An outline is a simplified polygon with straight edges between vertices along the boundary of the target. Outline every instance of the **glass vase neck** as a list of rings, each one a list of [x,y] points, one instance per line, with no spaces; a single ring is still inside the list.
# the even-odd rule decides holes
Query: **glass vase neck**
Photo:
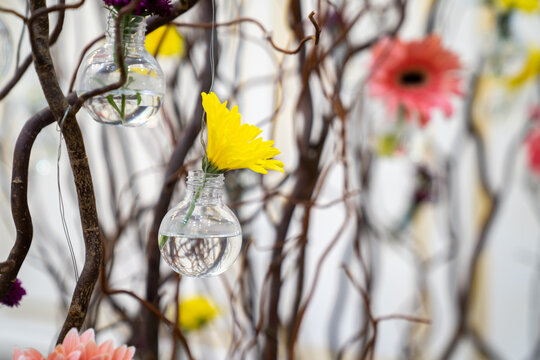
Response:
[[[221,202],[223,193],[224,183],[224,174],[209,174],[199,170],[189,171],[187,179],[187,185],[188,195],[194,197],[194,202]]]
[[[146,22],[143,16],[126,14],[120,21],[120,36],[124,47],[144,47],[145,42]],[[107,43],[114,45],[115,41],[115,28],[118,17],[116,13],[110,12],[107,25],[106,38]]]

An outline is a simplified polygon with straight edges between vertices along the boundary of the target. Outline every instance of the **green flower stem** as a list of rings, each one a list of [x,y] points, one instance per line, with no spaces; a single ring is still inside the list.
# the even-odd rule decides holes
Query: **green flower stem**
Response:
[[[207,176],[206,171],[203,175],[203,180],[202,184],[198,187],[197,191],[192,199],[190,203],[190,207],[183,220],[182,219],[182,224],[185,226],[189,220],[192,215],[195,208],[196,203],[200,197],[202,190],[206,184]],[[169,238],[165,235],[161,235],[159,238],[158,242],[158,246],[161,251],[162,248],[166,243],[168,239]]]
[[[115,103],[113,95],[106,96],[109,103],[119,114],[121,118],[121,122],[124,123],[125,123],[125,96],[123,93],[121,96],[122,100],[121,103],[121,107],[120,109],[116,103]]]
[[[165,235],[161,235],[159,238],[158,244],[160,251],[162,248],[166,243],[168,239],[169,238]]]
[[[122,20],[122,22],[120,25],[120,40],[122,49],[122,53],[125,57],[127,54],[127,50],[126,45],[124,42],[126,35],[132,35],[136,33],[136,30],[134,31],[131,29],[135,26],[137,26],[136,18],[129,15],[125,15]],[[116,51],[113,51],[113,56],[115,64],[119,65],[118,62]],[[127,64],[123,63],[125,67],[127,73]]]
[[[136,33],[136,28],[138,24],[138,17],[131,16],[125,14],[120,25],[121,38],[120,40],[124,59],[127,57],[128,50],[124,41],[128,35],[132,35]],[[112,94],[106,97],[109,103],[113,108],[120,116],[122,124],[126,123],[125,122],[126,95],[121,93],[121,99],[120,108],[115,102]],[[134,80],[130,75],[125,84],[120,88],[121,90],[128,89],[130,85]],[[137,90],[136,94],[137,100],[137,105],[140,105],[142,98],[139,92]],[[113,58],[116,65],[118,66],[119,64],[117,56],[116,51],[113,51]],[[127,75],[129,73],[129,69],[128,65],[125,60],[123,65]]]
[[[398,108],[397,117],[398,128],[402,128],[406,121],[405,116],[406,118],[406,109],[404,105],[402,104],[400,104]]]
[[[396,147],[403,141],[404,133],[405,133],[406,115],[406,109],[404,105],[400,104],[398,109],[397,120],[397,124],[396,128],[394,132],[395,136]]]
[[[202,190],[204,187],[206,183],[207,178],[207,174],[205,171],[203,174],[202,184],[198,187],[197,191],[191,201],[190,206],[182,222],[185,226],[186,225],[190,218],[195,208],[195,205],[199,198]]]
[[[183,220],[184,226],[188,222],[195,208],[195,204],[198,200],[200,196],[201,192],[204,187],[206,183],[208,174],[220,174],[226,171],[221,170],[214,165],[208,160],[206,156],[202,159],[202,164],[203,174],[202,183],[197,190],[197,191],[191,201],[190,207]]]
[[[108,102],[112,106],[115,111],[117,111],[120,116],[122,124],[126,123],[125,122],[126,95],[121,93],[121,108],[115,103],[113,94],[106,96]],[[129,85],[135,81],[133,77],[129,76],[125,85],[120,88],[122,90],[129,90]],[[142,97],[139,91],[135,93],[137,100],[137,106],[139,106],[142,101]],[[103,82],[96,79],[104,86],[106,85]]]

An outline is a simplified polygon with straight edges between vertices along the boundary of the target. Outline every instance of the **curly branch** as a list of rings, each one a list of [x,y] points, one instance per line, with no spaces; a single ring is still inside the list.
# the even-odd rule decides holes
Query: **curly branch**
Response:
[[[308,17],[315,29],[315,35],[306,36],[299,40],[298,46],[294,49],[286,49],[276,45],[269,31],[257,20],[253,18],[240,18],[229,21],[214,24],[210,23],[193,23],[173,22],[170,24],[180,27],[185,27],[209,29],[213,26],[218,27],[229,26],[244,23],[251,23],[257,26],[264,34],[266,39],[274,49],[285,54],[291,55],[296,54],[302,49],[306,42],[310,41],[314,41],[315,45],[318,45],[321,31],[321,28],[315,18],[314,19],[315,13],[313,10]]]
[[[51,111],[48,108],[41,111],[28,120],[18,136],[14,152],[11,186],[11,208],[13,220],[16,228],[16,241],[5,262],[0,263],[0,298],[4,297],[14,283],[18,273],[25,259],[31,244],[33,235],[33,229],[31,215],[28,206],[27,198],[28,188],[28,170],[32,146],[37,136],[41,130],[55,121],[55,119]]]
[[[82,135],[75,118],[75,112],[68,110],[68,100],[64,96],[59,85],[49,49],[49,24],[47,15],[38,16],[29,28],[32,51],[34,59],[34,65],[44,93],[52,113],[58,122],[66,114],[65,120],[61,127],[68,151],[71,166],[75,182],[79,204],[79,209],[85,246],[85,263],[74,291],[68,314],[58,339],[59,343],[72,327],[80,328],[84,321],[94,286],[98,276],[101,257],[100,232],[92,179]],[[31,0],[31,6],[32,14],[45,7],[45,0]]]

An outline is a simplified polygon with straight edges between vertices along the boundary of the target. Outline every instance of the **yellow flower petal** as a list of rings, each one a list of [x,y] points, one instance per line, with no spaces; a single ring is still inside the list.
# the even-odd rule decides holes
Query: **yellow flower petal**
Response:
[[[184,39],[173,25],[164,25],[147,35],[145,45],[148,52],[153,55],[155,54],[159,47],[158,55],[165,56],[172,56],[177,55],[181,57],[184,55],[185,49],[185,44]]]
[[[155,77],[157,74],[154,70],[136,67],[129,67],[128,70],[128,72],[133,72],[138,73],[142,75],[146,75]],[[117,71],[120,72],[120,70]]]
[[[516,9],[521,10],[527,12],[531,12],[535,11],[539,9],[539,1],[537,0],[498,0],[499,5],[505,9]]]
[[[540,72],[540,48],[536,47],[532,47],[528,49],[528,54],[527,59],[524,65],[520,71],[507,79],[507,84],[511,89],[515,89],[523,85],[528,81],[533,79],[537,77]]]
[[[221,103],[216,95],[212,91],[210,94],[202,93],[202,103],[207,115],[208,142],[207,147],[207,156],[210,164],[222,172],[229,170],[247,168],[259,173],[267,174],[267,170],[275,170],[283,172],[284,164],[280,161],[271,158],[281,153],[279,150],[273,147],[274,141],[263,141],[259,136],[263,131],[256,126],[247,124],[241,124],[241,116],[236,105],[229,111],[226,106],[227,102]]]
[[[198,330],[206,325],[219,315],[219,309],[215,304],[208,299],[202,296],[195,296],[181,301],[179,307],[179,323],[182,330],[187,331]]]

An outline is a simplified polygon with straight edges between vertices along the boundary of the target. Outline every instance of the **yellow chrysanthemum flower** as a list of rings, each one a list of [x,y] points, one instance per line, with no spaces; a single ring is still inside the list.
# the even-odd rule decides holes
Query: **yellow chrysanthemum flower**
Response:
[[[221,103],[216,95],[212,91],[210,94],[202,93],[202,104],[207,115],[207,129],[208,133],[206,159],[203,163],[203,169],[210,173],[222,173],[229,170],[247,168],[259,173],[266,174],[268,170],[275,170],[283,172],[284,163],[272,158],[281,152],[273,147],[274,141],[263,141],[259,135],[263,131],[256,126],[247,124],[241,124],[241,116],[236,105],[229,111],[226,106],[227,102]]]
[[[176,55],[182,57],[185,51],[185,42],[182,36],[173,25],[165,25],[158,28],[149,34],[147,35],[145,45],[147,51],[151,54],[155,54],[159,47],[158,55],[165,56],[174,56]]]
[[[517,9],[521,10],[525,12],[531,12],[535,11],[539,9],[539,1],[537,0],[498,0],[500,6],[501,6],[506,9]]]
[[[522,68],[519,72],[512,76],[507,79],[507,84],[509,88],[514,89],[518,88],[524,84],[528,81],[535,78],[539,75],[540,71],[540,48],[536,47],[529,47],[528,52],[527,59]]]
[[[201,296],[194,296],[180,301],[179,310],[179,322],[180,326],[183,331],[191,331],[200,329],[216,318],[219,314],[219,308],[215,304],[205,297]]]

